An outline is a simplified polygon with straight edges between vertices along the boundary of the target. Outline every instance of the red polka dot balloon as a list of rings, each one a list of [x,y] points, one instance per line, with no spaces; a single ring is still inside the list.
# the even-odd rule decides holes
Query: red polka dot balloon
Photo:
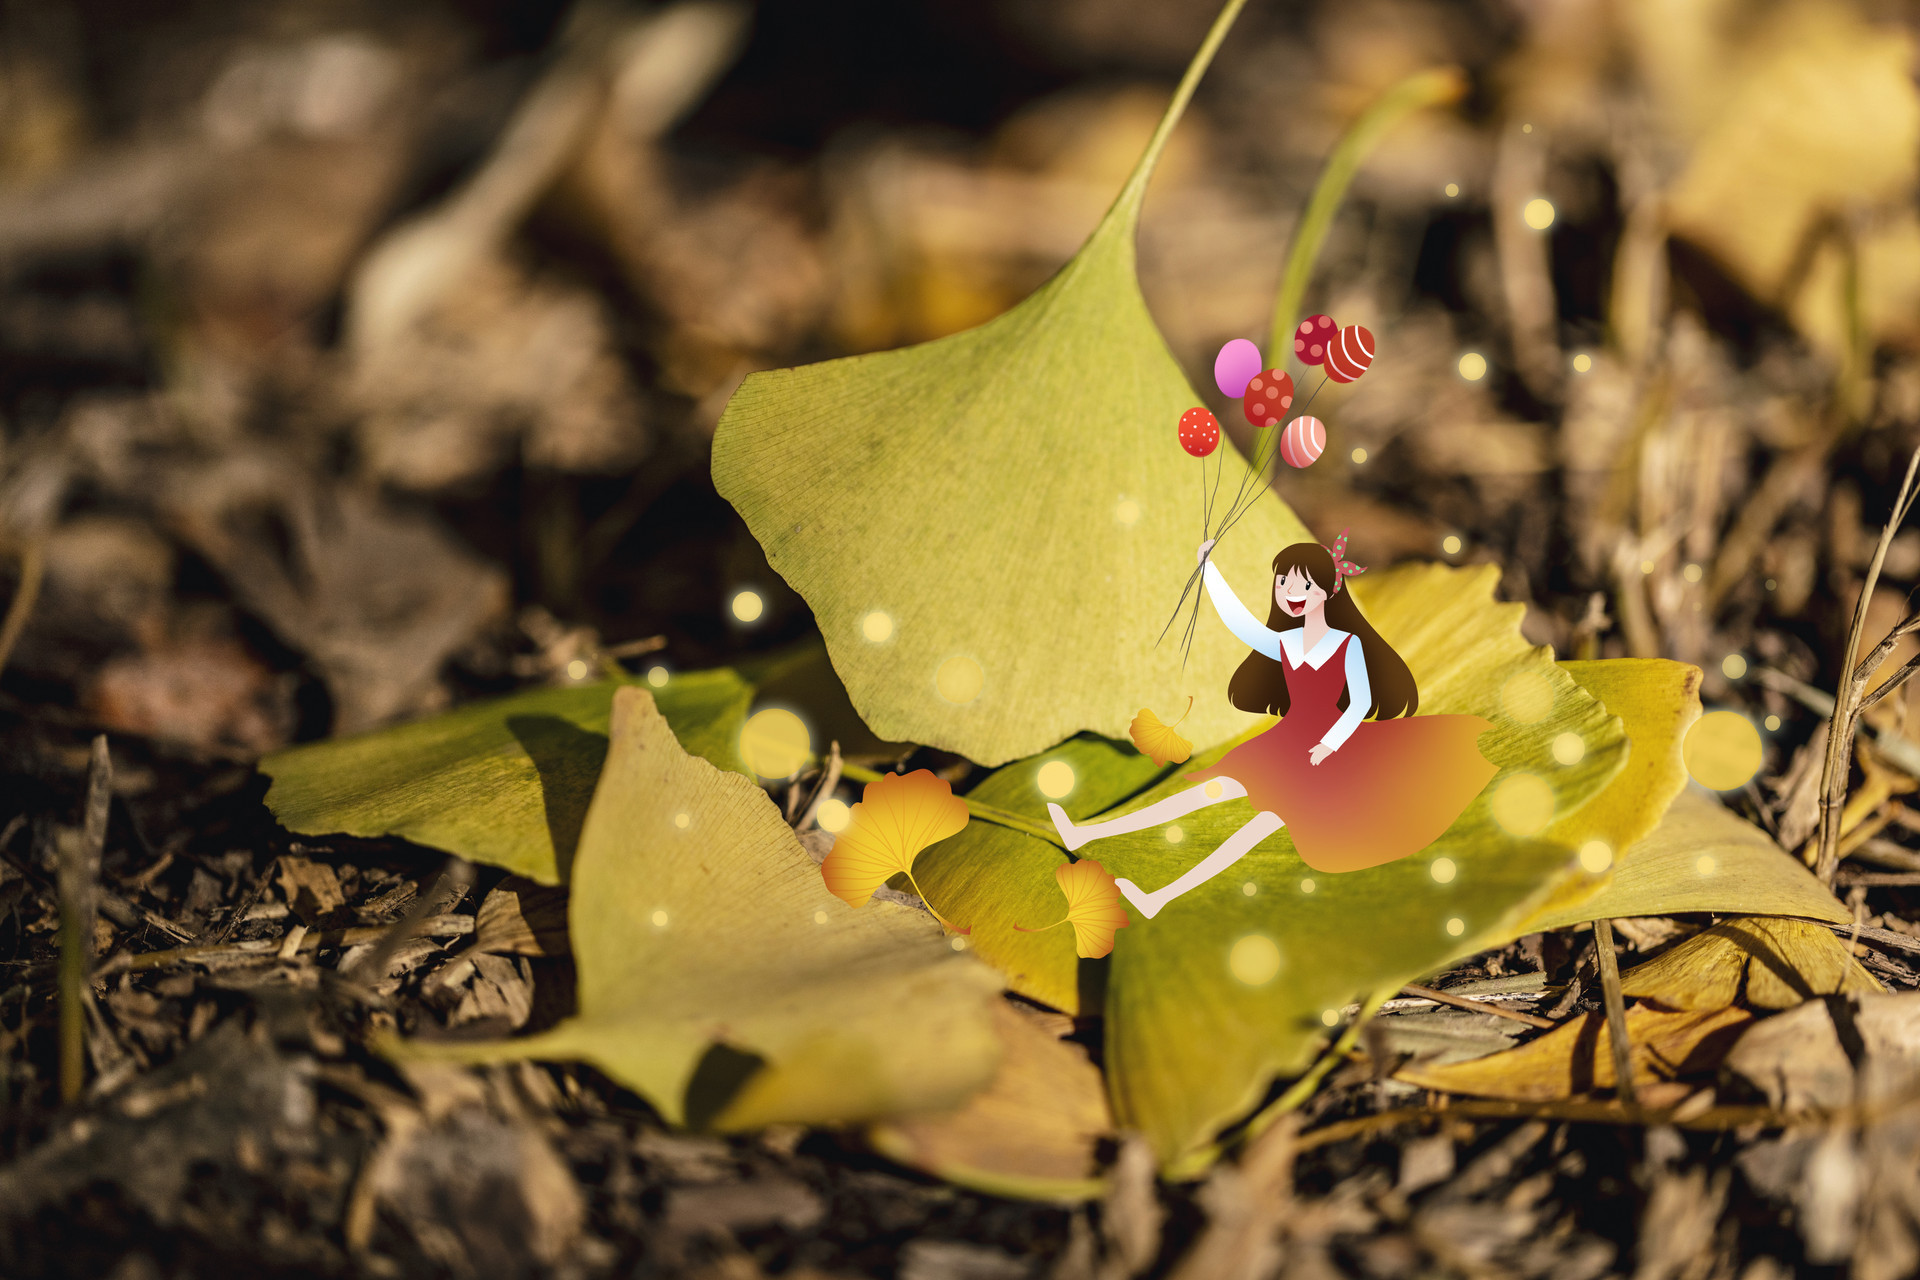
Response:
[[[1178,436],[1181,447],[1196,458],[1206,458],[1216,449],[1220,438],[1220,428],[1217,418],[1205,408],[1195,407],[1184,412],[1179,421]]]
[[[1257,428],[1265,428],[1276,424],[1293,403],[1295,388],[1293,380],[1287,372],[1276,370],[1267,370],[1249,379],[1243,399],[1243,412],[1248,422]]]
[[[1316,314],[1302,321],[1295,333],[1294,349],[1296,357],[1306,364],[1319,366],[1326,358],[1330,344],[1338,337],[1338,329],[1331,317],[1324,314]]]
[[[1326,375],[1335,382],[1350,383],[1362,376],[1374,358],[1374,340],[1370,331],[1358,325],[1349,325],[1340,330],[1336,340],[1330,345],[1325,358]]]
[[[1283,459],[1292,467],[1303,468],[1312,464],[1323,452],[1326,442],[1326,434],[1323,422],[1311,416],[1300,416],[1288,423],[1281,437],[1280,452]]]

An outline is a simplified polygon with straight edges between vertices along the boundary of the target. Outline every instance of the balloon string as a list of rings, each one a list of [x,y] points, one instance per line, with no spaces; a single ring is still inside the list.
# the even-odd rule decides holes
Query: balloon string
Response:
[[[1263,486],[1254,488],[1243,506],[1237,503],[1230,507],[1223,521],[1217,537],[1221,537],[1254,506]],[[1302,407],[1302,416],[1327,384],[1330,378],[1323,375],[1322,381],[1310,395],[1308,401]]]

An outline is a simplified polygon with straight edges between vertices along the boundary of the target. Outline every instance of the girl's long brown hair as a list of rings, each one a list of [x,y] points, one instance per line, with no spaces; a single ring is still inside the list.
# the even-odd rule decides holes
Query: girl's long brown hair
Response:
[[[1415,713],[1418,705],[1418,689],[1409,667],[1360,612],[1349,587],[1344,587],[1325,602],[1325,617],[1330,627],[1352,633],[1362,644],[1372,698],[1369,714],[1380,720]],[[1249,711],[1284,715],[1291,705],[1283,663],[1256,652],[1245,659],[1230,681],[1228,698],[1235,707]],[[1296,543],[1284,549],[1273,560],[1273,579],[1268,583],[1269,615],[1266,625],[1273,632],[1301,628],[1305,618],[1289,616],[1280,607],[1272,584],[1296,567],[1331,594],[1337,581],[1331,552],[1317,543]],[[1338,704],[1343,711],[1348,705],[1348,693],[1343,689]]]

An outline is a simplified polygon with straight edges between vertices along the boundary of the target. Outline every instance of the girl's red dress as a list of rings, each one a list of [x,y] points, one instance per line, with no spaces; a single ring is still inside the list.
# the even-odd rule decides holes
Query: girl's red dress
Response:
[[[1275,726],[1228,752],[1215,767],[1186,774],[1193,781],[1227,776],[1242,785],[1255,809],[1273,812],[1284,821],[1301,858],[1316,871],[1343,872],[1374,866],[1416,853],[1438,839],[1498,771],[1478,750],[1477,739],[1492,723],[1473,715],[1431,715],[1361,722],[1344,744],[1316,766],[1308,755],[1342,714],[1337,703],[1346,684],[1344,651],[1356,639],[1350,634],[1319,668],[1290,662],[1281,646],[1291,707]]]

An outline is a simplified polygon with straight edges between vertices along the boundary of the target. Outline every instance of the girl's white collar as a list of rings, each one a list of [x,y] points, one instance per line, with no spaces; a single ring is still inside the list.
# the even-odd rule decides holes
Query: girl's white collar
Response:
[[[1280,642],[1289,660],[1295,665],[1304,664],[1317,670],[1328,660],[1343,639],[1352,633],[1329,627],[1326,633],[1310,653],[1303,654],[1303,628],[1292,628],[1280,633]]]

